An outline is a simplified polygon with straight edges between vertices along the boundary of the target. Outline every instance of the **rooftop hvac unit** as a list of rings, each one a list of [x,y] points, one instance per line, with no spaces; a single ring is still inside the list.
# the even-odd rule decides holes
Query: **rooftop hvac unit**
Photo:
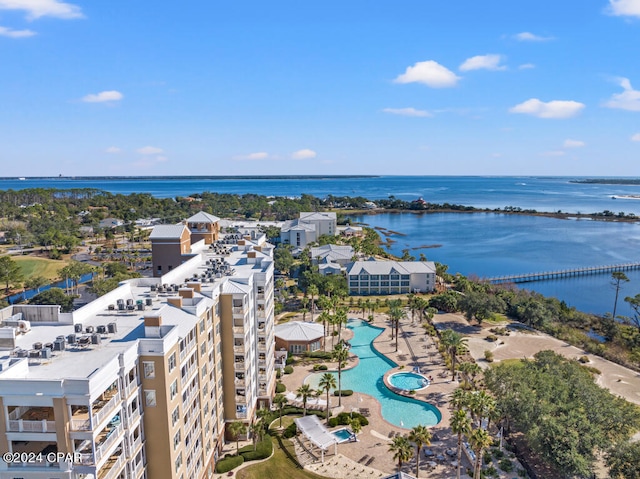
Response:
[[[137,310],[142,311],[145,309],[145,305],[141,302],[139,303],[137,303]]]
[[[42,343],[40,342],[35,342],[37,343],[33,343],[33,349],[37,350],[41,350],[42,348]]]
[[[110,311],[114,311],[115,309],[115,305],[113,304],[109,304],[108,306],[108,310]]]
[[[40,350],[32,350],[28,352],[28,357],[31,358],[39,358],[40,356]]]
[[[82,323],[78,323],[74,325],[74,331],[77,333],[81,333],[83,331],[83,327]]]
[[[113,334],[117,332],[117,324],[114,322],[112,322],[107,324],[108,333]]]
[[[118,303],[118,310],[121,311],[125,310],[125,305],[123,301],[122,303]]]
[[[129,306],[134,304],[133,299],[127,299],[126,303],[128,307]]]
[[[24,350],[20,349],[16,351],[16,356],[20,358],[24,358],[28,357],[29,353],[27,350]]]
[[[94,331],[94,327],[92,326],[88,326],[85,328],[85,332],[88,333],[93,333]]]
[[[49,342],[44,344],[44,348],[48,348],[52,350],[53,350],[53,343]]]
[[[124,304],[124,300],[122,299],[117,299],[117,303],[118,305],[123,304]]]
[[[97,326],[97,333],[104,334],[106,334],[107,330],[106,326],[104,325],[101,325]]]
[[[60,340],[56,339],[53,343],[53,349],[56,351],[64,351],[65,349],[65,340]]]
[[[18,331],[24,333],[25,333],[31,330],[30,322],[26,320],[19,320],[18,323]]]
[[[76,344],[77,339],[75,334],[71,334],[67,336],[67,342],[70,344]]]
[[[153,299],[151,298],[146,298],[146,302],[145,300],[147,306],[152,306],[153,302]]]
[[[41,358],[46,359],[51,359],[52,355],[52,353],[51,349],[47,348],[45,348],[41,350],[40,353]]]
[[[91,343],[93,344],[100,345],[101,343],[101,339],[100,335],[96,334],[92,334],[91,337]]]

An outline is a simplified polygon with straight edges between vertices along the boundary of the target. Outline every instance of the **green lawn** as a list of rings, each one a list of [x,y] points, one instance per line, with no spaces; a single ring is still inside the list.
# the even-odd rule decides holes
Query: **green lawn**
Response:
[[[60,269],[67,265],[68,261],[54,260],[46,258],[41,258],[30,256],[15,256],[11,258],[20,266],[25,280],[35,276],[41,276],[51,280],[59,278],[58,272]]]
[[[291,441],[285,439],[273,438],[274,450],[274,455],[268,460],[261,463],[246,467],[237,472],[236,476],[240,479],[255,479],[276,478],[299,479],[321,479],[325,477],[303,470],[297,462],[294,447]]]

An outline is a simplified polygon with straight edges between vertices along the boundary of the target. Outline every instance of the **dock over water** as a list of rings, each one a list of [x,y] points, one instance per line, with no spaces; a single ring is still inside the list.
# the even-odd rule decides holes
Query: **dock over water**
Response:
[[[491,277],[485,278],[486,281],[493,284],[518,283],[522,283],[547,280],[601,274],[611,273],[619,271],[630,271],[640,269],[640,262],[630,262],[611,265],[593,266],[553,271],[519,274]]]

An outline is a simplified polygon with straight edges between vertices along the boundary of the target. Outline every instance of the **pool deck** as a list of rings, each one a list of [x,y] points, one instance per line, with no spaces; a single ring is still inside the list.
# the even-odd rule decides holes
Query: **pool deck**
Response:
[[[400,366],[405,365],[403,371],[410,371],[417,365],[425,376],[432,376],[433,380],[427,388],[408,396],[431,403],[441,411],[442,419],[438,425],[428,428],[439,439],[427,447],[435,454],[429,459],[422,453],[420,460],[420,477],[448,479],[455,476],[456,468],[451,465],[452,459],[444,451],[457,448],[457,436],[452,435],[449,427],[450,411],[447,405],[450,395],[458,386],[458,382],[451,382],[451,376],[445,369],[443,361],[432,340],[417,321],[413,325],[409,319],[401,325],[398,352],[395,351],[395,339],[391,341],[391,330],[385,314],[376,314],[372,325],[386,328],[374,341],[375,348]],[[373,397],[355,391],[352,396],[342,398],[342,406],[337,408],[338,398],[331,396],[332,413],[369,409],[369,423],[358,436],[358,442],[346,442],[338,445],[338,455],[334,457],[332,448],[325,456],[325,464],[309,459],[305,463],[305,467],[326,477],[355,479],[376,478],[395,472],[397,465],[388,449],[392,437],[398,434],[407,434],[409,430],[391,424],[382,417],[380,404]],[[288,391],[295,391],[309,374],[314,373],[312,364],[297,364],[292,374],[283,376],[282,380]],[[303,440],[304,448],[299,446],[300,456],[310,457],[308,453],[314,451],[307,442]],[[403,471],[415,475],[415,457],[403,467]],[[353,336],[353,332],[345,327],[341,337],[348,340]],[[346,367],[354,367],[358,361],[352,357]],[[465,459],[463,454],[463,473],[470,465]],[[335,368],[335,363],[326,362],[330,370]],[[360,319],[357,315],[350,314],[350,318]],[[444,460],[432,459],[442,455]],[[327,351],[332,343],[328,341]]]

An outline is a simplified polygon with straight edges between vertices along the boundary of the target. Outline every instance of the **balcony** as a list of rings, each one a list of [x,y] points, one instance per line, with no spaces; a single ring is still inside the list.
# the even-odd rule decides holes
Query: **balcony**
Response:
[[[244,353],[245,349],[245,348],[244,344],[235,344],[234,347],[234,352],[237,353]]]
[[[128,427],[132,427],[135,423],[141,416],[140,406],[135,409],[128,414]]]
[[[96,401],[92,406],[93,416],[93,423],[94,427],[96,427],[113,412],[120,405],[122,400],[119,395],[115,395],[107,401],[103,400]]]
[[[87,431],[91,430],[90,420],[86,419],[74,419],[72,418],[70,422],[71,426],[71,430],[76,431]]]
[[[236,387],[245,387],[246,382],[245,378],[235,378],[234,383]]]
[[[121,453],[116,456],[110,456],[105,463],[100,469],[100,471],[98,474],[98,479],[113,479],[118,476],[118,473],[121,472],[123,467],[126,462],[125,455]]]
[[[55,432],[55,421],[53,407],[38,407],[18,406],[9,413],[9,421],[7,427],[7,431],[18,432]]]
[[[76,459],[77,457],[77,459],[76,463],[85,466],[90,466],[95,464],[94,457],[93,453],[77,453]]]
[[[244,306],[239,306],[241,307],[235,306],[231,308],[234,315],[240,315],[244,316],[244,315],[246,312],[246,310]]]
[[[125,399],[129,398],[134,391],[138,389],[138,386],[137,381],[133,381],[126,385],[123,391],[123,399]]]
[[[260,342],[259,340],[258,345],[258,350],[261,351],[266,352],[267,349],[266,342]]]
[[[138,449],[141,447],[142,443],[142,437],[139,435],[137,438],[133,439],[133,440],[129,446],[129,455],[130,457],[134,457]]]
[[[243,361],[239,361],[241,362],[235,362],[234,365],[234,369],[237,370],[244,371],[245,369],[245,362]]]
[[[235,326],[234,325],[233,330],[234,335],[237,335],[244,336],[245,332],[245,328],[241,326]]]
[[[263,293],[257,293],[256,295],[256,299],[260,301],[260,300],[264,301],[265,297],[265,294]]]
[[[195,373],[197,370],[197,365],[195,361],[188,368],[185,375],[181,376],[181,384],[184,389],[189,382],[189,381]]]
[[[182,363],[183,361],[193,349],[194,348],[196,343],[195,339],[186,344],[184,348],[184,349],[181,350],[179,356]]]
[[[136,464],[131,466],[132,471],[130,472],[132,473],[130,477],[137,479],[142,476],[145,470],[145,468],[144,464],[141,460],[140,462]]]
[[[97,444],[100,440],[103,441],[96,445],[95,456],[96,462],[100,462],[100,461],[105,455],[109,451],[110,447],[117,443],[117,441],[121,439],[123,434],[123,427],[120,423],[116,428],[110,429],[105,428],[101,433],[96,440]]]

